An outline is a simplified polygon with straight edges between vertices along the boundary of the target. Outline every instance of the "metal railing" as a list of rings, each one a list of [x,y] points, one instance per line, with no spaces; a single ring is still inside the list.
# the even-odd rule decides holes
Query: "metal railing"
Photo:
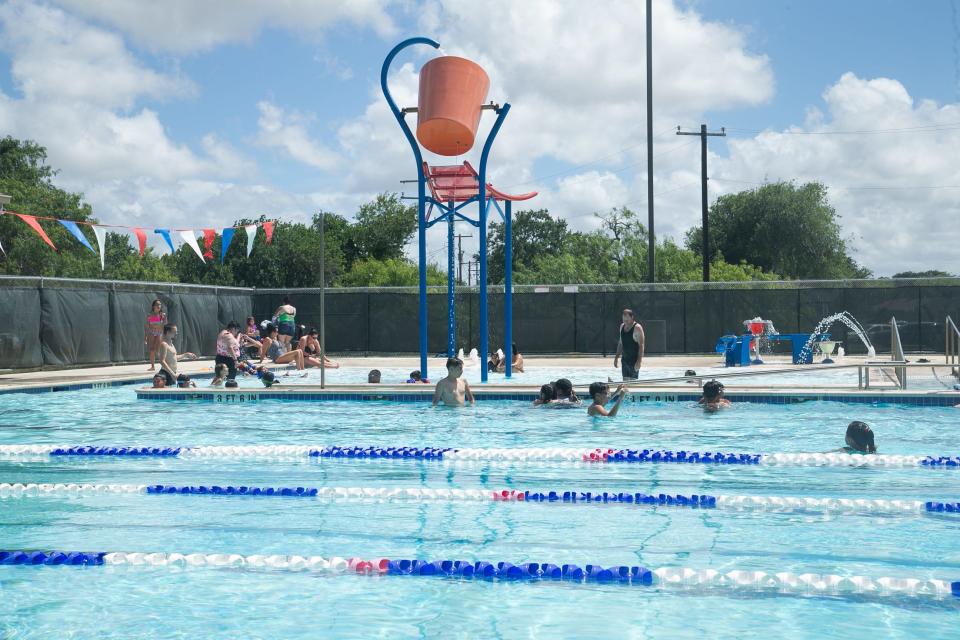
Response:
[[[903,350],[896,319],[895,317],[891,317],[890,324],[891,346],[891,361],[905,364],[906,360]],[[907,389],[906,371],[906,367],[902,366],[894,367],[894,372],[898,383],[901,389]]]
[[[951,367],[951,374],[960,379],[960,330],[948,314],[945,321],[945,360],[947,365]]]

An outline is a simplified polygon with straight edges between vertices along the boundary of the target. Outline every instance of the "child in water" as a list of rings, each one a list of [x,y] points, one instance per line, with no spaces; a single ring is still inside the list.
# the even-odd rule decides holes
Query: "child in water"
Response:
[[[211,387],[221,387],[223,386],[228,374],[228,368],[226,364],[220,363],[215,366],[214,371],[214,376],[210,384]]]
[[[716,380],[710,380],[703,385],[703,393],[699,403],[704,409],[712,411],[731,406],[731,402],[724,397],[724,388],[723,384]]]
[[[557,399],[556,390],[552,382],[541,386],[538,398],[532,402],[534,406],[546,405]]]
[[[433,399],[433,407],[442,401],[446,406],[464,406],[467,401],[474,406],[475,400],[467,381],[461,378],[463,370],[463,361],[458,358],[448,358],[446,365],[448,375],[437,383]]]
[[[626,394],[626,387],[622,384],[618,386],[614,394],[616,398],[616,402],[612,408],[608,411],[605,406],[611,399],[609,392],[609,385],[602,382],[593,382],[589,388],[589,392],[594,402],[588,408],[588,416],[604,416],[615,417],[618,411]]]
[[[845,436],[845,441],[846,445],[843,450],[849,453],[867,453],[871,454],[877,452],[874,435],[871,429],[866,423],[859,421],[853,421],[848,425]]]
[[[556,393],[556,397],[555,401],[551,403],[551,406],[562,407],[570,407],[582,404],[573,389],[573,385],[569,379],[561,378],[553,383]]]

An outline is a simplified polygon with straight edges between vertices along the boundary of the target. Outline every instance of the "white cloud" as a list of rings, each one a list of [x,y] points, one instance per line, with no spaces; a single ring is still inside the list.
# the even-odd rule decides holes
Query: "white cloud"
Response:
[[[823,94],[828,113],[811,110],[804,125],[781,131],[765,131],[749,139],[730,140],[730,157],[713,159],[711,188],[716,193],[752,188],[751,182],[794,180],[798,183],[815,180],[828,184],[830,200],[842,218],[843,232],[852,235],[857,258],[880,275],[890,275],[896,271],[935,268],[955,270],[956,248],[960,243],[960,230],[957,225],[960,172],[956,150],[960,145],[960,103],[942,105],[926,100],[916,102],[900,82],[887,78],[864,79],[847,72]],[[875,133],[842,133],[867,131]]]
[[[260,101],[257,106],[259,111],[257,143],[262,146],[281,149],[294,159],[311,166],[323,169],[330,169],[336,166],[338,162],[337,154],[322,143],[310,137],[306,127],[311,118],[295,112],[287,113],[283,109],[268,101]]]
[[[135,60],[118,36],[84,23],[58,9],[17,0],[0,6],[0,47],[10,56],[12,81],[23,97],[0,95],[0,119],[5,131],[14,132],[18,137],[35,139],[46,147],[52,164],[62,170],[63,182],[81,190],[100,180],[149,176],[165,180],[204,175],[223,177],[251,170],[236,151],[212,137],[202,142],[208,155],[199,155],[185,145],[171,140],[155,110],[134,108],[139,99],[188,95],[194,85],[180,76],[156,72]]]
[[[157,2],[145,2],[141,0],[54,0],[74,12],[121,29],[135,42],[155,51],[168,51],[181,54],[210,49],[228,42],[250,42],[265,28],[278,28],[293,31],[309,37],[317,37],[334,25],[343,22],[372,27],[380,35],[392,35],[396,29],[386,10],[389,3],[379,0],[227,0],[165,0]]]

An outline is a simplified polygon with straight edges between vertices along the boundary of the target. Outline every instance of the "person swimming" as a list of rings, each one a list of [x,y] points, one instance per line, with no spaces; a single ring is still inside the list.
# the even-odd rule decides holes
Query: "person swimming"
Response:
[[[552,383],[548,383],[541,386],[538,398],[532,402],[534,406],[546,405],[556,400],[557,396],[555,387]]]
[[[555,400],[548,404],[552,407],[568,408],[580,406],[582,402],[573,390],[573,386],[570,380],[562,377],[553,383],[556,394]]]
[[[588,408],[588,416],[595,416],[614,417],[616,416],[626,394],[626,388],[622,383],[618,386],[614,394],[616,401],[613,407],[608,411],[605,406],[611,399],[609,392],[609,384],[601,382],[593,382],[589,388],[589,393],[593,401]]]
[[[705,410],[713,411],[731,406],[731,402],[724,397],[724,385],[720,382],[716,380],[710,380],[703,385],[703,393],[699,403]]]
[[[859,421],[853,421],[848,425],[845,436],[845,445],[844,450],[849,453],[877,453],[874,434],[870,427],[866,423]]]

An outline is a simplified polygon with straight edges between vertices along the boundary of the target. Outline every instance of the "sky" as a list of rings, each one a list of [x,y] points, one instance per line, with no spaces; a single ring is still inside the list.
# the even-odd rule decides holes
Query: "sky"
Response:
[[[149,3],[132,0],[7,0],[0,4],[0,132],[45,145],[59,187],[84,193],[100,222],[178,228],[219,227],[262,214],[306,222],[319,209],[349,216],[380,192],[409,192],[416,169],[411,151],[383,99],[378,82],[383,58],[395,43],[419,34],[440,41],[441,52],[422,46],[403,51],[391,67],[390,88],[400,106],[416,106],[419,67],[435,55],[461,55],[480,63],[491,77],[488,99],[513,106],[491,152],[490,180],[503,191],[540,193],[528,206],[547,208],[577,230],[596,228],[596,213],[625,205],[646,215],[645,2],[584,3],[567,0],[484,1],[171,0]],[[955,272],[960,232],[960,0],[890,1],[653,0],[654,178],[657,235],[677,239],[700,218],[700,139],[676,135],[676,128],[725,127],[727,138],[710,138],[710,198],[778,180],[824,181],[856,259],[879,275],[935,268]],[[428,256],[439,263],[446,255],[445,234],[438,229],[428,237]],[[425,155],[434,164],[478,159],[477,147],[458,159]],[[480,141],[494,120],[488,111],[481,122]]]

